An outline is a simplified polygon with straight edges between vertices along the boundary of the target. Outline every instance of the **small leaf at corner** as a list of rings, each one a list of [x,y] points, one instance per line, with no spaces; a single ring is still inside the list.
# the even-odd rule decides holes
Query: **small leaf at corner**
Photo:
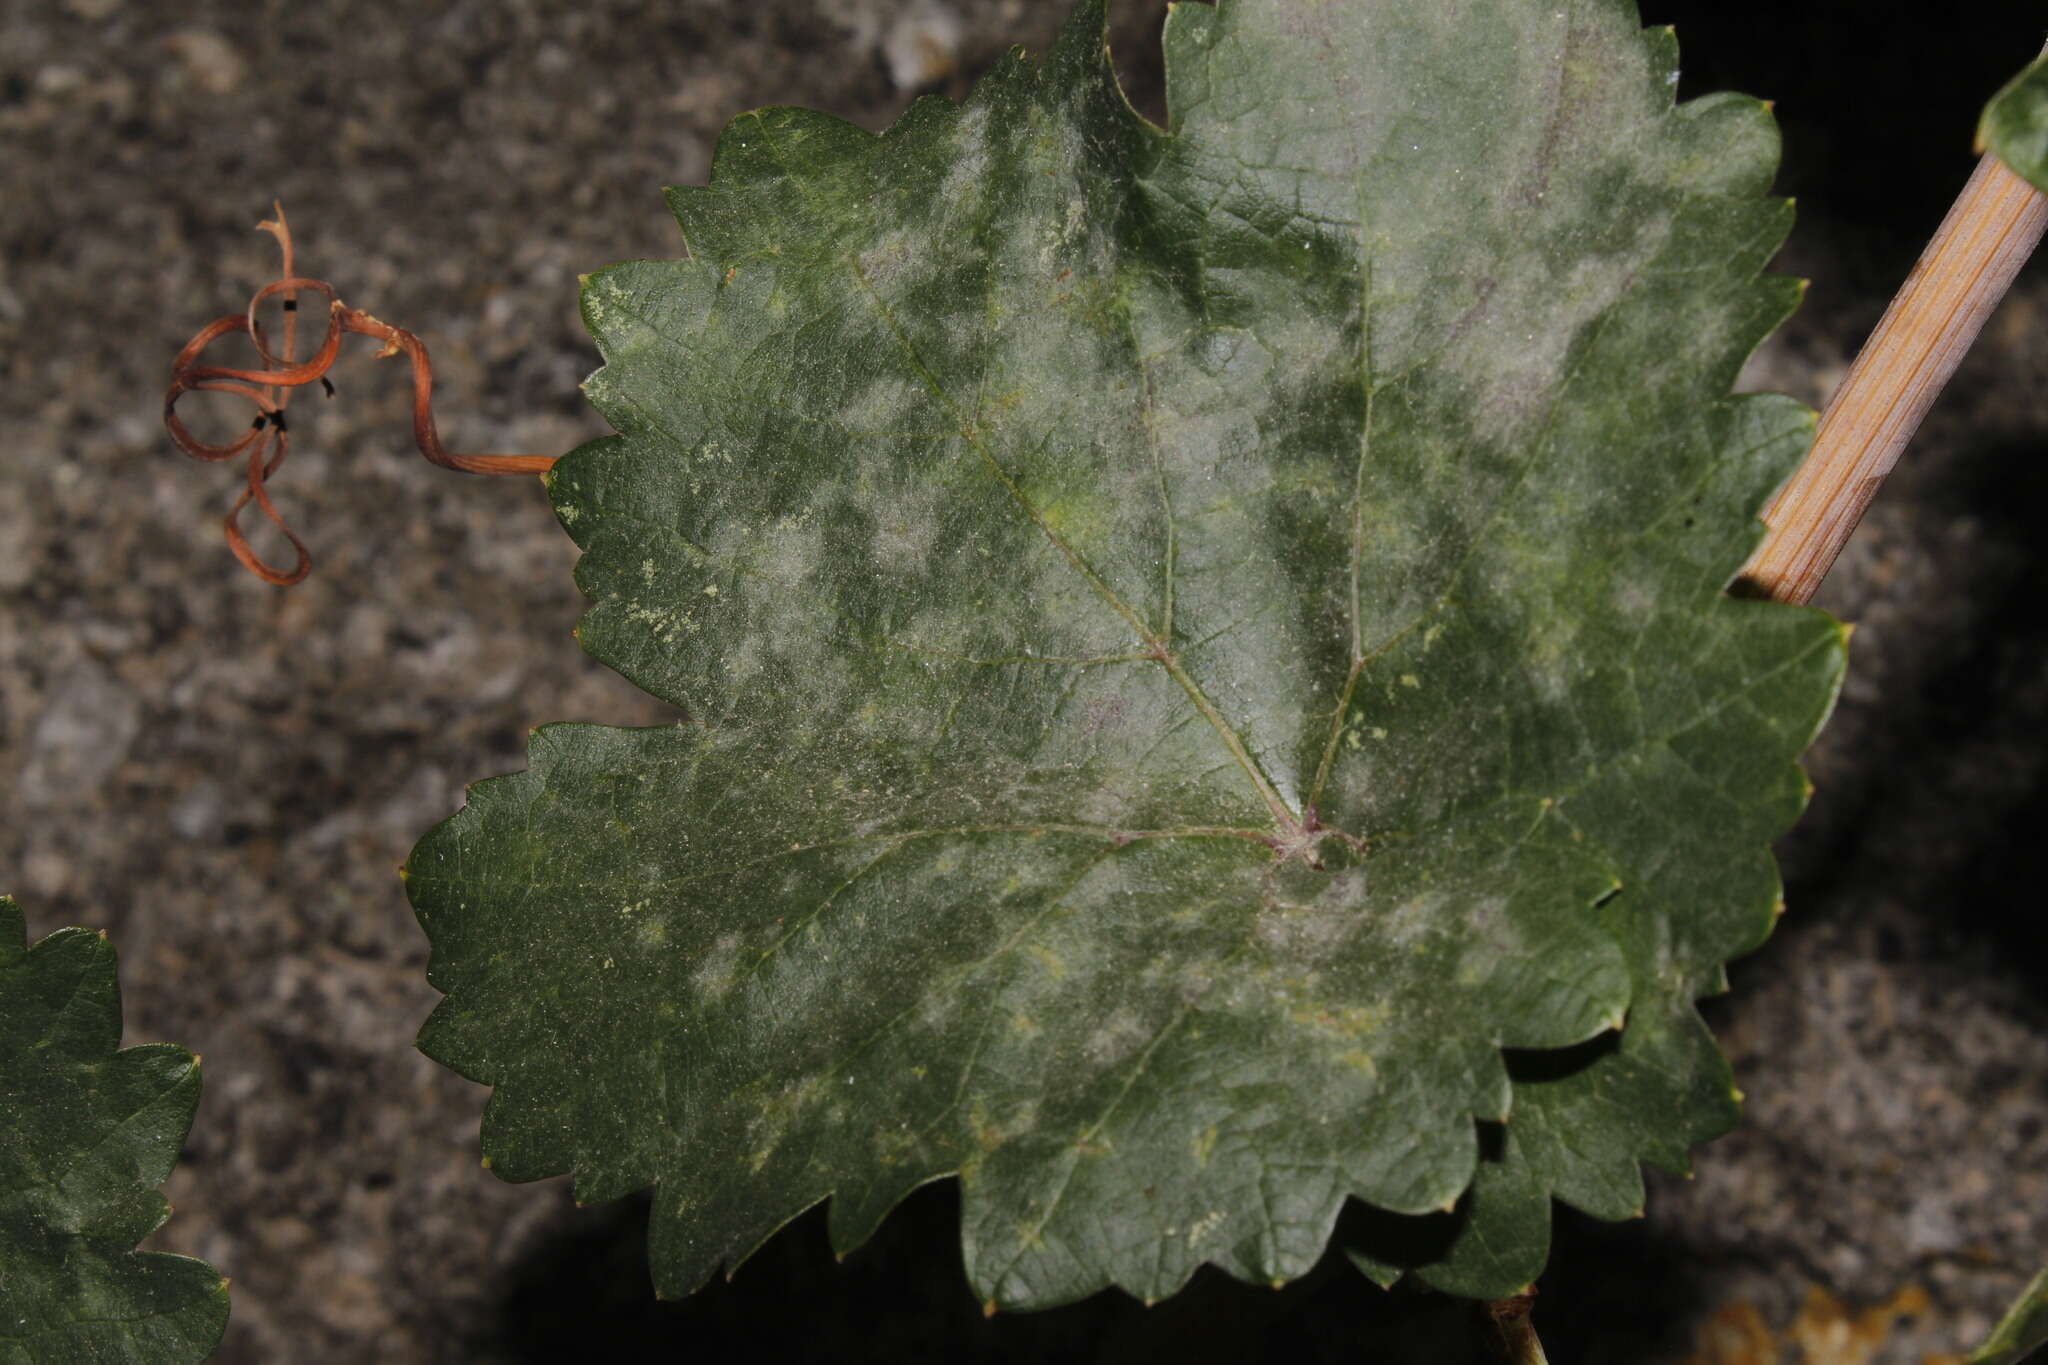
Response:
[[[69,928],[28,945],[23,915],[13,900],[0,896],[0,1292],[0,1356],[27,1361],[94,1361],[165,1365],[203,1360],[221,1339],[229,1309],[226,1283],[212,1267],[193,1258],[131,1250],[169,1216],[158,1189],[175,1164],[199,1098],[201,1082],[196,1058],[168,1043],[119,1049],[121,1018],[114,949],[100,932]]]

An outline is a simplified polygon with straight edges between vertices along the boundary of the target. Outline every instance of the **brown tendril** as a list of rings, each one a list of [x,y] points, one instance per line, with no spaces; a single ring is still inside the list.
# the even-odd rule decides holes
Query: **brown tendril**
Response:
[[[258,290],[243,313],[218,318],[201,329],[178,353],[164,408],[164,423],[174,444],[188,456],[213,463],[247,455],[246,482],[223,524],[229,548],[248,570],[269,583],[287,587],[306,578],[312,566],[309,552],[272,503],[265,485],[286,460],[290,436],[286,413],[294,388],[319,381],[332,397],[334,388],[326,378],[345,334],[367,335],[385,342],[379,358],[405,353],[410,360],[414,397],[414,436],[421,455],[437,466],[473,474],[541,474],[554,464],[553,456],[467,454],[448,451],[441,443],[431,410],[432,368],[426,347],[415,335],[343,304],[331,284],[294,274],[294,248],[281,204],[274,204],[276,218],[257,224],[276,238],[282,255],[281,277]],[[245,399],[258,410],[252,425],[240,438],[225,444],[207,444],[193,435],[175,412],[179,398],[195,390],[229,394]],[[255,552],[239,526],[239,516],[252,501],[293,547],[297,560],[289,571],[272,567]],[[327,299],[326,331],[318,348],[305,362],[296,361],[300,294],[316,294]],[[243,369],[198,364],[213,342],[235,333],[249,336],[263,367]],[[257,316],[261,304],[277,295],[284,295],[284,322],[280,348],[274,352]]]

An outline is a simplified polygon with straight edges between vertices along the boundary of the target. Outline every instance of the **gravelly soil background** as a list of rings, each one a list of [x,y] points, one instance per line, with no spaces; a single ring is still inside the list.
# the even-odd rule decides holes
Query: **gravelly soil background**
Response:
[[[243,575],[218,541],[233,475],[176,459],[156,421],[176,345],[273,273],[270,241],[248,230],[276,195],[288,205],[308,270],[433,345],[445,431],[460,449],[557,452],[602,429],[575,392],[596,358],[574,315],[577,272],[677,247],[658,187],[702,181],[723,118],[762,103],[807,103],[880,128],[921,81],[949,90],[1016,40],[1041,48],[1065,7],[1022,0],[744,0],[290,4],[0,0],[0,887],[21,897],[36,935],[70,922],[107,927],[120,948],[131,1040],[175,1039],[206,1055],[206,1094],[158,1246],[207,1256],[236,1280],[225,1361],[479,1361],[715,1355],[736,1339],[844,1358],[1354,1359],[1380,1297],[1336,1264],[1277,1296],[1211,1278],[1150,1314],[1111,1295],[1052,1313],[981,1323],[959,1277],[946,1188],[921,1193],[864,1252],[834,1269],[814,1217],[785,1232],[737,1281],[680,1306],[647,1303],[634,1205],[575,1211],[561,1182],[510,1188],[477,1167],[480,1090],[414,1053],[410,1038],[436,1000],[394,867],[472,778],[521,767],[526,728],[557,717],[646,724],[665,713],[574,649],[573,553],[529,481],[451,477],[406,454],[399,377],[358,358],[337,372],[344,401],[299,409],[299,446],[279,488],[321,567],[289,594]],[[2037,546],[2048,509],[2048,278],[2036,269],[2001,314],[1831,583],[1824,603],[1860,625],[1848,695],[1811,761],[1819,795],[1783,852],[1794,913],[1711,1010],[1753,1103],[1745,1129],[1701,1153],[1697,1180],[1657,1179],[1648,1222],[1614,1230],[1567,1217],[1540,1318],[1559,1361],[1680,1361],[1713,1311],[1748,1302],[1781,1328],[1813,1284],[1857,1306],[1921,1285],[1931,1305],[1872,1358],[1903,1363],[1971,1341],[2048,1252],[2048,943],[2040,916],[2048,634],[2029,611],[2048,587]],[[1931,16],[1901,5],[1646,4],[1646,19],[1679,21],[1693,91],[1729,83],[1779,98],[1803,218],[1785,267],[1815,280],[1807,311],[1752,367],[1755,382],[1821,400],[1967,170],[1972,111],[2042,36],[2018,5],[1957,2]],[[1118,32],[1135,97],[1156,102],[1155,4],[1130,2]],[[1836,53],[1850,23],[1875,46],[1853,67]]]

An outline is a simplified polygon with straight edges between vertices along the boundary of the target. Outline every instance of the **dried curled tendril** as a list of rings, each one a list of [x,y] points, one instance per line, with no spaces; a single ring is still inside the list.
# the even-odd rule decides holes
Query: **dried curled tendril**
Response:
[[[300,582],[310,571],[312,558],[271,501],[265,483],[284,464],[290,444],[286,411],[294,388],[318,381],[331,398],[335,389],[325,376],[337,356],[343,334],[355,333],[383,340],[382,358],[403,352],[410,358],[414,391],[414,435],[421,454],[432,463],[457,471],[479,474],[541,474],[554,464],[553,456],[464,454],[447,451],[440,443],[431,408],[432,369],[426,348],[416,335],[343,304],[329,283],[295,275],[293,246],[281,204],[273,204],[277,217],[257,224],[277,239],[282,255],[282,276],[256,292],[245,313],[220,317],[200,330],[176,356],[173,380],[165,396],[164,421],[174,444],[189,457],[212,462],[247,455],[247,483],[224,522],[227,543],[238,560],[257,577],[283,587]],[[228,393],[247,399],[258,409],[250,429],[230,444],[210,445],[195,438],[176,414],[177,400],[194,390]],[[252,501],[293,546],[297,563],[287,571],[266,563],[251,547],[238,524],[241,512]],[[302,364],[295,359],[299,318],[298,300],[301,293],[316,294],[327,300],[327,326],[319,348]],[[212,342],[236,332],[250,337],[262,362],[262,369],[240,369],[198,364]],[[274,351],[256,316],[260,305],[282,294],[283,332],[280,350]]]

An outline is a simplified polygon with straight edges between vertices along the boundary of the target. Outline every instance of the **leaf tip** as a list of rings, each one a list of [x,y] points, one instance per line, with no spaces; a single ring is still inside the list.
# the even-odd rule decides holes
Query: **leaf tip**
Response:
[[[493,1164],[490,1156],[487,1154],[481,1158],[481,1167],[487,1170],[491,1169]]]
[[[991,1319],[998,1313],[998,1305],[996,1300],[992,1297],[982,1303],[982,1313],[985,1319]]]

